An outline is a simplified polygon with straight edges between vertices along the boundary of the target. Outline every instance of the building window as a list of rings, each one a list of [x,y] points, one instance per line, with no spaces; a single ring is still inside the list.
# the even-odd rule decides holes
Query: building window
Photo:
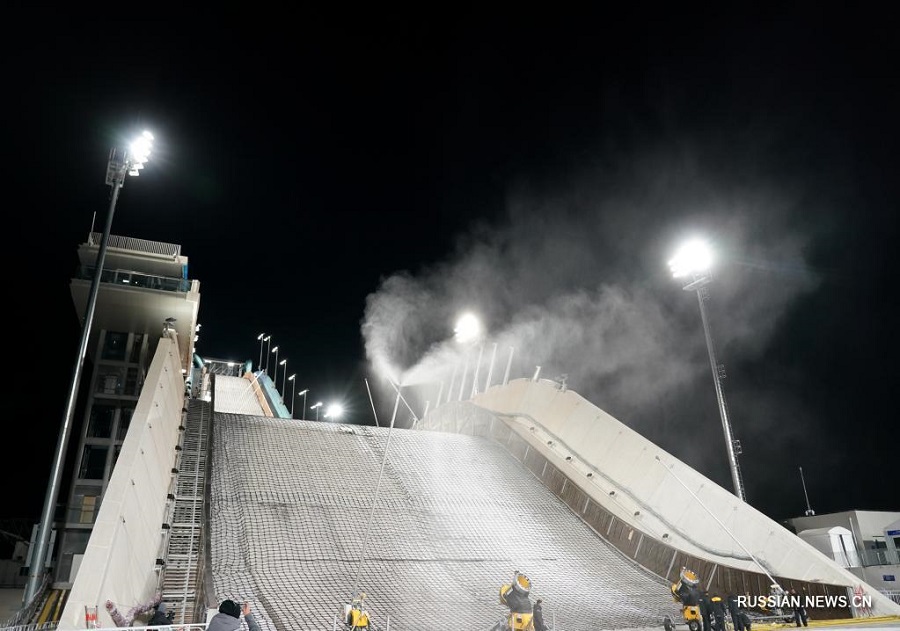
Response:
[[[129,359],[129,363],[139,364],[140,362],[144,336],[143,334],[135,334],[132,341],[131,352]]]
[[[134,412],[134,408],[122,408],[121,407],[116,439],[120,441],[124,441],[126,435]]]
[[[103,438],[108,438],[112,436],[112,428],[116,407],[111,405],[96,404],[92,406],[86,437]]]
[[[98,394],[114,395],[123,393],[124,379],[124,369],[119,367],[105,366],[101,366],[98,372],[95,392]]]
[[[130,395],[138,395],[140,390],[140,384],[138,378],[139,373],[137,367],[130,367],[127,369],[124,393]]]
[[[107,447],[88,444],[84,446],[79,474],[79,478],[102,480],[104,476],[108,449]]]
[[[94,522],[96,511],[99,508],[97,500],[98,498],[94,496],[83,496],[81,504],[81,509],[78,522],[84,524],[90,524]]]
[[[107,332],[104,339],[101,359],[118,360],[124,360],[128,338],[128,333],[114,332]]]

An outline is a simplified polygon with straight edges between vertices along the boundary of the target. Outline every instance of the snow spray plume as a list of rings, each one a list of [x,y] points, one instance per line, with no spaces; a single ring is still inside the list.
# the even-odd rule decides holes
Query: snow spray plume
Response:
[[[714,168],[705,174],[696,164],[669,166],[655,156],[647,172],[635,167],[625,173],[591,172],[568,183],[565,195],[519,193],[508,206],[509,222],[492,228],[482,227],[460,238],[457,258],[413,275],[404,272],[387,278],[368,299],[363,329],[368,359],[376,366],[393,366],[409,382],[449,383],[455,369],[459,381],[468,360],[470,380],[474,371],[475,354],[452,343],[452,321],[465,309],[473,308],[482,314],[488,331],[486,346],[497,342],[501,355],[514,346],[516,359],[510,378],[531,377],[537,364],[542,366],[541,376],[552,378],[568,373],[568,387],[638,430],[660,431],[661,414],[669,420],[662,429],[675,441],[700,420],[686,408],[664,411],[685,382],[709,378],[709,366],[694,292],[687,296],[665,267],[678,241],[700,225],[717,245],[718,263],[709,305],[719,348],[739,349],[745,360],[762,352],[780,318],[795,297],[815,286],[815,277],[761,278],[759,271],[733,264],[731,260],[801,261],[806,236],[790,229],[786,218],[793,210],[791,201],[760,182],[736,182]],[[494,385],[502,378],[502,365],[495,366]]]

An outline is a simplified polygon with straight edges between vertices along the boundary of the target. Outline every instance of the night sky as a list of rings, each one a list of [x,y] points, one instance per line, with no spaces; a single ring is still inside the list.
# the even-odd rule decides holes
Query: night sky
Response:
[[[815,512],[900,509],[895,402],[897,342],[898,58],[895,22],[859,7],[829,14],[816,4],[734,10],[720,4],[669,13],[636,4],[630,13],[468,8],[411,13],[381,7],[330,15],[299,8],[292,14],[178,14],[177,18],[112,19],[110,9],[77,19],[45,9],[12,9],[2,46],[6,211],[8,229],[7,322],[6,421],[15,434],[6,451],[27,454],[27,479],[10,490],[1,516],[39,519],[81,330],[67,288],[93,220],[102,228],[110,193],[104,181],[108,153],[146,127],[157,137],[154,155],[139,178],[128,178],[117,205],[112,234],[180,244],[201,287],[199,355],[258,362],[260,333],[269,333],[309,401],[344,401],[348,422],[374,424],[368,381],[380,425],[389,423],[394,400],[385,375],[403,375],[410,403],[419,415],[462,356],[451,340],[455,319],[464,309],[479,313],[498,352],[493,382],[500,380],[511,347],[515,348],[511,377],[566,378],[569,387],[729,490],[731,483],[697,299],[672,279],[666,263],[685,236],[703,235],[717,252],[708,312],[719,361],[727,368],[724,389],[750,503],[777,521],[802,514],[806,507],[798,469],[802,466]],[[395,424],[408,427],[412,416],[405,410]]]

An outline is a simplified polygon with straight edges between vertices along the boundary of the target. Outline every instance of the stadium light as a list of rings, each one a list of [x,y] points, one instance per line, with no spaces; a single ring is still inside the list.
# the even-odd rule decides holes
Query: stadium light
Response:
[[[475,341],[482,335],[482,326],[478,318],[473,313],[464,313],[458,320],[454,329],[455,339],[462,344],[467,344]]]
[[[319,409],[323,406],[323,402],[320,401],[310,407],[310,410],[315,409],[316,411],[316,421],[319,421]]]
[[[277,377],[278,363],[277,365],[278,359],[278,352],[279,348],[280,347],[276,346],[270,350],[270,354],[274,352],[275,358],[274,362],[276,366],[275,380],[273,382],[277,391]],[[268,356],[267,358],[267,368],[268,366]],[[268,371],[267,372],[268,375]]]
[[[305,420],[306,402],[307,395],[308,391],[308,389],[304,389],[304,390],[297,394],[297,396],[303,396],[303,403],[302,420]]]
[[[72,419],[76,404],[83,366],[92,327],[113,218],[120,189],[124,186],[126,176],[137,176],[149,158],[154,137],[149,131],[145,131],[130,144],[128,150],[121,152],[115,148],[111,149],[106,174],[106,184],[112,187],[108,212],[104,229],[99,246],[82,326],[79,348],[75,363],[66,406],[60,430],[40,523],[35,540],[36,547],[29,569],[29,573],[25,588],[23,602],[29,604],[37,592],[42,581],[47,549],[71,430]]]
[[[291,418],[294,419],[293,412],[294,401],[295,379],[296,374],[292,374],[287,380],[292,382],[292,386],[291,409]]]
[[[262,368],[263,347],[263,343],[265,342],[267,338],[265,338],[265,333],[260,333],[257,339],[260,341],[260,357],[258,365],[258,370]]]
[[[685,279],[684,290],[697,292],[700,311],[723,431],[726,445],[727,454],[735,495],[746,503],[746,496],[737,456],[741,453],[740,441],[734,439],[725,401],[722,381],[725,366],[718,364],[706,309],[706,302],[709,296],[708,286],[711,281],[710,273],[713,260],[712,252],[706,242],[700,239],[694,239],[681,246],[669,263],[674,279]]]
[[[283,378],[282,385],[282,390],[280,391],[282,402],[284,402],[283,399],[284,389],[286,388],[286,384],[287,358],[286,358],[279,362],[279,366],[284,366]],[[276,390],[277,388],[277,366],[276,368]]]

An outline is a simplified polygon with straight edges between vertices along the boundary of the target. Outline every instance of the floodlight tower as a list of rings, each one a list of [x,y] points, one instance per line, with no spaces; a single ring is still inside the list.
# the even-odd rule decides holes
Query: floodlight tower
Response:
[[[463,399],[469,363],[469,357],[472,347],[483,339],[484,331],[481,323],[477,316],[470,312],[465,312],[459,318],[454,329],[454,337],[456,341],[465,351],[465,363],[459,389],[459,401]],[[474,397],[477,392],[478,369],[481,361],[480,353],[474,369],[474,378],[470,397]],[[480,349],[483,351],[483,344]]]
[[[686,279],[686,284],[682,287],[686,291],[696,291],[705,335],[707,348],[726,445],[727,454],[735,495],[743,501],[747,501],[737,456],[741,453],[740,441],[734,439],[728,415],[722,384],[724,373],[724,366],[718,364],[705,305],[709,297],[708,286],[711,281],[710,269],[712,262],[712,252],[703,240],[693,240],[684,244],[668,263],[675,279]]]
[[[112,188],[104,231],[99,245],[94,272],[82,325],[81,338],[57,445],[41,518],[36,537],[36,544],[22,601],[28,604],[38,591],[43,575],[47,550],[71,428],[72,418],[75,410],[83,366],[93,322],[113,218],[120,189],[124,186],[126,176],[137,176],[149,159],[154,137],[149,131],[144,131],[124,152],[113,148],[110,153],[106,175],[106,184]]]
[[[282,386],[282,390],[280,391],[282,402],[284,402],[284,392],[286,388],[286,381],[287,362],[287,358],[285,358],[277,365],[284,366]],[[277,371],[278,369],[276,365],[276,376],[275,385],[277,391]]]
[[[296,395],[299,396],[297,397],[302,396],[303,398],[303,409],[301,419],[305,421],[306,405],[306,398],[308,393],[308,389],[305,389]]]
[[[262,369],[263,345],[266,340],[265,333],[260,333],[257,339],[260,343],[260,359],[257,368],[258,371]]]
[[[295,378],[296,374],[292,374],[288,379],[292,384],[291,410],[290,411],[291,415],[291,419],[293,419],[294,398],[295,382]],[[285,386],[286,389],[286,383]]]

